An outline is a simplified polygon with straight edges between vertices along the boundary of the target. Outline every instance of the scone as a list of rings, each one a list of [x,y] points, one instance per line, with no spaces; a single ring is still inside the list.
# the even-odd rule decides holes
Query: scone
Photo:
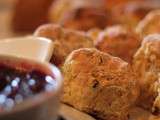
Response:
[[[99,51],[93,48],[81,48],[83,49],[76,50],[71,53],[66,60],[63,67],[64,83],[64,90],[63,94],[62,101],[63,102],[74,107],[79,110],[86,112],[94,116],[95,118],[105,120],[128,120],[128,110],[134,103],[138,95],[138,87],[136,84],[136,76],[129,65],[121,59]]]
[[[126,4],[121,4],[112,8],[112,13],[116,22],[116,23],[125,25],[132,28],[136,28],[135,27],[139,22],[140,21],[152,10],[159,8],[160,8],[159,2],[152,1],[140,0],[133,0],[132,2],[132,0],[129,2],[124,3]]]
[[[65,0],[57,0],[57,1],[50,9],[49,16],[50,14],[50,21],[56,23],[58,23],[64,26],[64,27],[79,30],[84,30],[86,31],[90,29],[95,27],[100,28],[102,29],[106,27],[106,25],[111,24],[112,22],[111,13],[104,8],[103,0]]]
[[[116,26],[108,27],[104,32],[100,33],[100,34],[97,41],[96,42],[96,48],[100,50],[101,51],[108,53],[114,56],[119,57],[124,60],[130,63],[131,63],[133,56],[139,47],[141,43],[141,40],[138,34],[135,33],[135,32],[128,28],[123,26],[118,25]]]
[[[151,108],[153,112],[156,113],[160,114],[160,75],[160,34],[154,34],[146,37],[143,42],[142,45],[135,55],[134,58],[134,62],[133,67],[134,65],[135,70],[138,74],[139,78],[140,78],[139,83],[141,86],[141,93],[139,101],[139,105],[140,105],[143,107],[151,110]]]
[[[47,25],[43,25],[38,28],[37,29],[34,34],[36,36],[45,37],[51,39],[53,42],[54,40],[54,47],[53,54],[51,60],[51,62],[58,66],[61,66],[65,60],[65,59],[68,55],[69,54],[74,50],[81,48],[89,48],[94,47],[93,42],[93,40],[84,33],[82,32],[74,31],[67,29],[63,29],[61,26],[52,24],[45,24]]]
[[[150,12],[138,25],[136,29],[137,33],[141,34],[140,35],[144,37],[150,34],[159,33],[160,33],[160,10],[157,10]]]

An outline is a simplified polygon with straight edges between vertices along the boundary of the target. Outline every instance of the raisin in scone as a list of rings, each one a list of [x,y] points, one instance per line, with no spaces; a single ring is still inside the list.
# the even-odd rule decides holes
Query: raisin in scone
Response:
[[[139,78],[139,83],[141,87],[141,93],[139,101],[139,105],[140,105],[145,108],[152,110],[155,113],[160,114],[160,34],[155,34],[147,36],[145,39],[144,39],[140,48],[135,55],[133,65],[140,79]]]
[[[141,40],[138,34],[137,34],[132,30],[126,27],[120,25],[116,25],[116,26],[109,27],[104,31],[100,33],[95,45],[97,46],[95,47],[101,51],[108,53],[114,56],[119,57],[124,60],[130,63],[131,63],[133,56],[137,50],[140,46],[141,42]]]
[[[68,55],[69,54],[74,50],[81,48],[89,48],[94,47],[93,42],[94,41],[83,32],[75,31],[67,29],[62,28],[60,25],[48,24],[47,25],[43,25],[38,28],[35,32],[34,35],[36,36],[45,37],[51,39],[53,41],[54,45],[53,56],[52,54],[51,62],[59,66],[63,66],[62,65]]]
[[[64,90],[63,94],[62,101],[63,102],[72,106],[79,110],[86,112],[94,116],[98,119],[106,120],[128,120],[128,112],[129,108],[133,105],[138,95],[138,87],[136,84],[136,76],[129,65],[121,59],[99,51],[93,48],[81,48],[83,49],[76,50],[71,53],[66,60],[63,67],[64,83]]]

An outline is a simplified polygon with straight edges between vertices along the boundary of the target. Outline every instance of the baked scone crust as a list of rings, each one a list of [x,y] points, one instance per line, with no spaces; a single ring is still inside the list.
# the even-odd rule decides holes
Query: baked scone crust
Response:
[[[64,90],[62,100],[63,102],[72,106],[80,110],[88,113],[100,119],[109,120],[128,120],[128,110],[131,105],[133,105],[138,95],[138,88],[136,84],[136,76],[129,65],[125,62],[119,58],[113,57],[108,54],[99,51],[95,49],[83,48],[78,50],[73,51],[67,58],[63,67],[64,83]]]
[[[159,114],[160,112],[160,95],[159,97],[160,91],[159,92],[160,86],[160,75],[159,77],[160,73],[160,35],[158,34],[154,34],[148,36],[144,39],[140,48],[135,55],[133,65],[135,70],[138,74],[139,78],[139,83],[141,87],[141,94],[139,100],[139,105],[147,109],[149,109],[153,112],[157,114]]]
[[[121,25],[116,25],[114,26],[108,27],[106,30],[100,33],[95,45],[98,50],[99,48],[99,50],[110,54],[114,56],[119,57],[124,60],[130,63],[132,62],[133,56],[137,50],[140,46],[141,42],[140,36],[137,34],[132,30],[128,28]]]
[[[35,32],[34,35],[37,36],[44,37],[48,38],[52,40],[54,45],[53,56],[52,54],[51,62],[59,66],[63,66],[62,65],[68,55],[69,54],[74,50],[81,48],[89,48],[94,47],[93,42],[94,41],[83,32],[75,31],[69,29],[65,29],[59,25],[49,24],[48,24],[40,26]]]
[[[143,37],[148,36],[146,35],[160,33],[160,10],[154,10],[156,11],[152,11],[149,13],[148,14],[138,25],[136,28],[136,32],[138,33]]]

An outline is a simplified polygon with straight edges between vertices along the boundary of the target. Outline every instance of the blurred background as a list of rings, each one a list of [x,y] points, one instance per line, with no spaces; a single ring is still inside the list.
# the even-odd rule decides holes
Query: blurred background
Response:
[[[160,8],[160,0],[0,0],[0,38],[4,38],[14,36],[27,34],[31,34],[39,25],[46,23],[54,23],[59,24],[65,27],[78,30],[87,31],[93,28],[103,29],[110,25],[117,24],[122,24],[128,27],[132,28],[137,25],[138,22],[145,17],[146,14],[152,10]]]

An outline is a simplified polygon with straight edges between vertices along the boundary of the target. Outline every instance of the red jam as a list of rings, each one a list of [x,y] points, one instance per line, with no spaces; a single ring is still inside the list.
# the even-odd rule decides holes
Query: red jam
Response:
[[[56,82],[54,78],[54,76],[49,75],[37,69],[33,69],[33,67],[31,70],[19,69],[10,67],[6,65],[0,64],[0,110],[9,110],[14,107],[14,105],[21,103],[24,99],[32,97],[34,95],[39,93],[43,91],[49,91],[54,89],[56,84]]]

